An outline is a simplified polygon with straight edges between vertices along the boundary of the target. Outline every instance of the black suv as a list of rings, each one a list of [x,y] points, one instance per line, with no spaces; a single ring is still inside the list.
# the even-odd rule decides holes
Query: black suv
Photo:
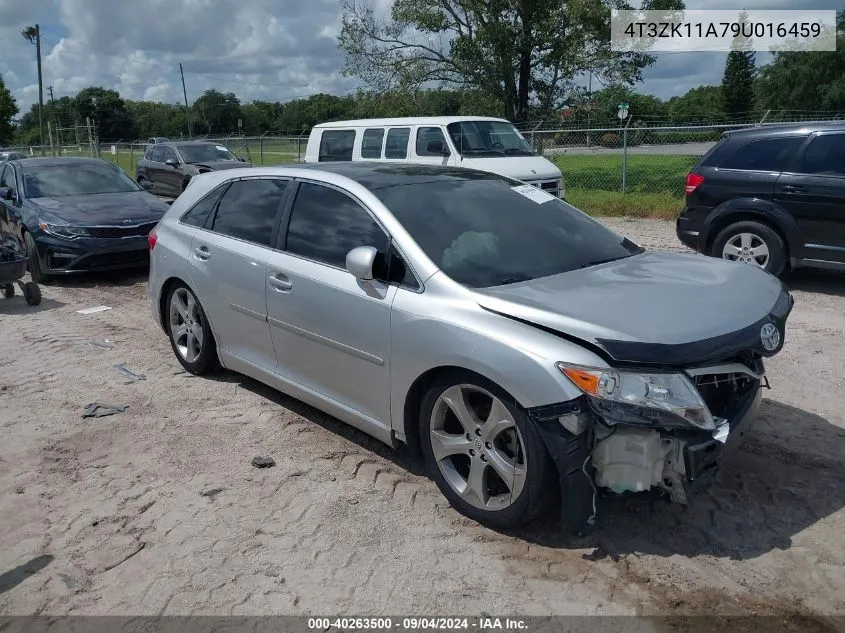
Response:
[[[727,132],[688,174],[686,180],[686,205],[677,220],[676,233],[684,244],[708,255],[758,265],[777,276],[788,267],[794,268],[807,266],[845,270],[845,122],[775,125]]]

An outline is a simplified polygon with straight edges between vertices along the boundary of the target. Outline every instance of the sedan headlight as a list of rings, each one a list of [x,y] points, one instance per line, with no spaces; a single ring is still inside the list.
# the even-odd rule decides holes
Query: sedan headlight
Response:
[[[653,423],[671,426],[686,422],[700,429],[711,430],[715,428],[715,422],[708,408],[695,387],[687,377],[679,373],[645,373],[623,370],[594,368],[557,363],[557,368],[580,390],[592,398],[598,409],[613,415],[616,411],[621,421],[633,423]]]
[[[66,239],[74,239],[83,236],[88,236],[89,232],[86,228],[63,225],[57,225],[40,222],[39,227],[44,231],[54,236]]]

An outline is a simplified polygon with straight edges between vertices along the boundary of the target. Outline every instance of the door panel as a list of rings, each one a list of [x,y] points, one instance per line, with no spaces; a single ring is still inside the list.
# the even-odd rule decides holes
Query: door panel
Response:
[[[285,252],[273,251],[268,260],[267,298],[268,319],[278,361],[277,372],[282,378],[312,390],[384,425],[389,427],[390,308],[397,288],[377,280],[360,282],[345,270],[346,253],[359,246],[373,246],[381,254],[380,267],[387,259],[389,241],[387,234],[359,202],[339,189],[312,182],[299,182],[288,218],[283,243]],[[380,268],[375,279],[387,279]]]
[[[795,172],[781,174],[776,183],[773,200],[795,218],[802,233],[806,258],[840,262],[845,262],[845,134],[822,134],[814,137],[804,151]]]
[[[202,304],[214,328],[218,346],[221,350],[239,357],[270,371],[275,367],[275,358],[266,317],[265,278],[268,249],[206,231],[199,231],[193,241],[188,262],[192,282]]]
[[[191,278],[214,328],[218,346],[222,350],[269,372],[274,370],[276,363],[267,317],[266,287],[267,263],[275,237],[288,181],[280,179],[256,178],[234,181],[222,195],[211,219],[205,223],[211,230],[196,229],[188,258]],[[206,198],[194,207],[200,209]]]
[[[272,252],[268,258],[267,307],[271,334],[278,361],[276,371],[281,377],[299,384],[387,425],[389,418],[389,371],[390,307],[397,288],[376,281],[360,282],[346,271],[284,253]]]

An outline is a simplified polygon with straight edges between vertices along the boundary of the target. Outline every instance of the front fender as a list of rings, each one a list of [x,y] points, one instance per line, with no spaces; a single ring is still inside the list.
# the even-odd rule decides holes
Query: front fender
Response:
[[[799,258],[803,256],[803,241],[799,227],[794,217],[776,204],[770,201],[757,198],[736,198],[728,201],[716,207],[707,217],[702,228],[701,244],[709,246],[720,231],[728,225],[736,221],[749,220],[758,220],[774,226],[784,236],[791,256]]]
[[[405,401],[420,377],[439,368],[463,368],[484,376],[512,395],[521,406],[527,409],[572,400],[583,394],[563,376],[554,364],[560,361],[589,366],[606,366],[605,362],[583,347],[532,326],[486,311],[471,302],[459,302],[429,296],[401,290],[394,301],[391,319],[391,425],[395,432],[405,433]],[[442,314],[449,314],[449,321],[443,320]]]

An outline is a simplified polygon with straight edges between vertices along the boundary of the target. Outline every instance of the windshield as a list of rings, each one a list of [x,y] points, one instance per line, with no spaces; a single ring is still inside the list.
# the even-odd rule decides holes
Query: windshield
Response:
[[[533,155],[532,149],[511,123],[495,121],[469,121],[449,124],[447,128],[454,145],[460,154],[467,156],[528,156]]]
[[[521,194],[514,182],[484,179],[422,183],[389,187],[373,191],[395,216],[432,261],[454,280],[471,288],[493,287],[557,274],[630,256],[644,250],[558,198],[532,188]]]
[[[140,187],[120,169],[108,163],[86,163],[51,165],[24,168],[22,172],[24,192],[28,198],[55,197],[74,195],[81,195],[134,192],[141,191]]]
[[[221,145],[185,145],[177,147],[179,152],[186,163],[198,163],[220,161],[234,161],[238,160],[236,156],[230,152],[227,148]]]

